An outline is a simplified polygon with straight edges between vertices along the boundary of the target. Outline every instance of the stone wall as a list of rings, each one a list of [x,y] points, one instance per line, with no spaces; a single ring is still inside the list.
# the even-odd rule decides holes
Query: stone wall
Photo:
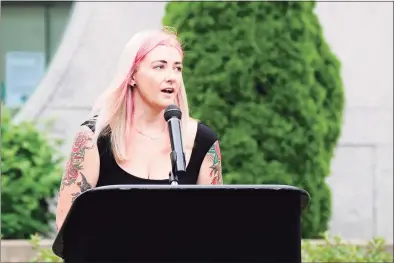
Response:
[[[393,12],[392,3],[376,2],[346,2],[339,3],[319,2],[316,10],[324,29],[324,33],[329,45],[342,62],[342,73],[346,94],[346,106],[342,133],[332,166],[332,173],[328,181],[333,191],[333,215],[330,226],[332,232],[339,234],[347,238],[359,238],[366,239],[378,235],[392,240],[393,236]]]

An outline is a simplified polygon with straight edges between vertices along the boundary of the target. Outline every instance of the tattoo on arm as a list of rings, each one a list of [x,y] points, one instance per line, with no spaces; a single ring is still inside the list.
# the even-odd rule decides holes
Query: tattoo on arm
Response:
[[[86,151],[93,148],[92,142],[92,138],[85,133],[81,132],[77,134],[76,138],[72,147],[72,151],[67,163],[66,170],[61,183],[61,191],[66,187],[76,183],[77,178],[81,175],[82,181],[77,185],[82,189],[86,184],[91,187],[87,182],[85,176],[80,172],[84,169],[82,164],[84,160]]]
[[[222,176],[221,157],[220,149],[218,140],[216,141],[209,150],[208,153],[208,158],[211,163],[212,161],[212,165],[210,167],[210,174],[209,174],[211,182],[209,182],[213,185],[219,184],[223,184]]]
[[[80,172],[82,181],[77,183],[78,187],[79,185],[80,191],[76,193],[74,193],[72,195],[72,202],[74,202],[77,197],[84,192],[92,188],[92,187],[88,182],[86,178],[83,173]]]

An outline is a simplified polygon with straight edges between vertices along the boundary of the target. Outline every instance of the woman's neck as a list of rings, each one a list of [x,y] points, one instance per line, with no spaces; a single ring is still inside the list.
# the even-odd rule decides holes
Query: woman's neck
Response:
[[[157,137],[162,136],[166,129],[166,123],[164,119],[164,110],[157,110],[153,109],[144,103],[140,103],[135,100],[134,107],[134,111],[132,123],[137,132],[141,133],[143,135],[150,137]]]

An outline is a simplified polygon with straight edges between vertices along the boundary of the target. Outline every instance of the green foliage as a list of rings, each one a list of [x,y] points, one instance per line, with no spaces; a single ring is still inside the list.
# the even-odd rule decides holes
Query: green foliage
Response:
[[[222,147],[224,183],[229,184],[282,184],[293,185],[307,190],[311,196],[311,203],[302,220],[303,238],[316,238],[328,228],[328,223],[331,213],[330,191],[325,181],[330,172],[330,162],[340,133],[344,103],[344,93],[340,75],[340,64],[325,42],[318,19],[314,13],[315,2],[168,2],[163,23],[176,29],[185,48],[184,79],[192,115],[212,127],[218,133]]]
[[[33,123],[25,122],[18,124],[12,123],[11,117],[9,111],[2,105],[1,110],[2,125],[1,123],[1,140],[2,144],[1,151],[2,158],[1,167],[2,176],[1,177],[2,188],[1,195],[1,230],[2,238],[7,239],[24,239],[29,238],[30,233],[35,232],[46,235],[50,229],[50,221],[54,219],[53,214],[48,211],[48,205],[47,200],[55,195],[60,186],[61,168],[61,159],[58,154],[60,142],[55,140],[53,145],[48,140],[46,134],[35,127]]]
[[[331,237],[326,233],[324,236],[324,242],[320,244],[315,244],[309,241],[304,241],[302,244],[302,262],[393,262],[393,255],[388,252],[385,247],[386,243],[383,238],[375,238],[369,241],[367,245],[363,246],[352,244],[344,241],[338,236]]]
[[[393,256],[385,250],[385,243],[384,239],[378,238],[372,239],[366,247],[344,242],[338,237],[331,238],[326,234],[322,243],[317,244],[307,240],[302,242],[302,262],[393,262]],[[32,235],[30,242],[36,255],[30,262],[62,262],[62,259],[56,256],[51,249],[40,247],[40,237],[37,235]]]
[[[36,254],[34,258],[29,261],[31,262],[62,262],[63,260],[54,254],[50,248],[42,248],[40,243],[41,239],[39,235],[35,234],[36,235],[31,235],[29,242],[32,246],[33,250]]]

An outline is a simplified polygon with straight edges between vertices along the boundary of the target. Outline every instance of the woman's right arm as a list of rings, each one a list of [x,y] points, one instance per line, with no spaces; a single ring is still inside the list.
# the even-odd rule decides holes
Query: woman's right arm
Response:
[[[59,231],[76,197],[87,190],[95,187],[97,183],[100,169],[100,160],[97,145],[93,141],[93,133],[88,126],[81,126],[80,130],[76,134],[70,155],[68,159],[61,183],[58,200],[56,216],[56,224]]]

